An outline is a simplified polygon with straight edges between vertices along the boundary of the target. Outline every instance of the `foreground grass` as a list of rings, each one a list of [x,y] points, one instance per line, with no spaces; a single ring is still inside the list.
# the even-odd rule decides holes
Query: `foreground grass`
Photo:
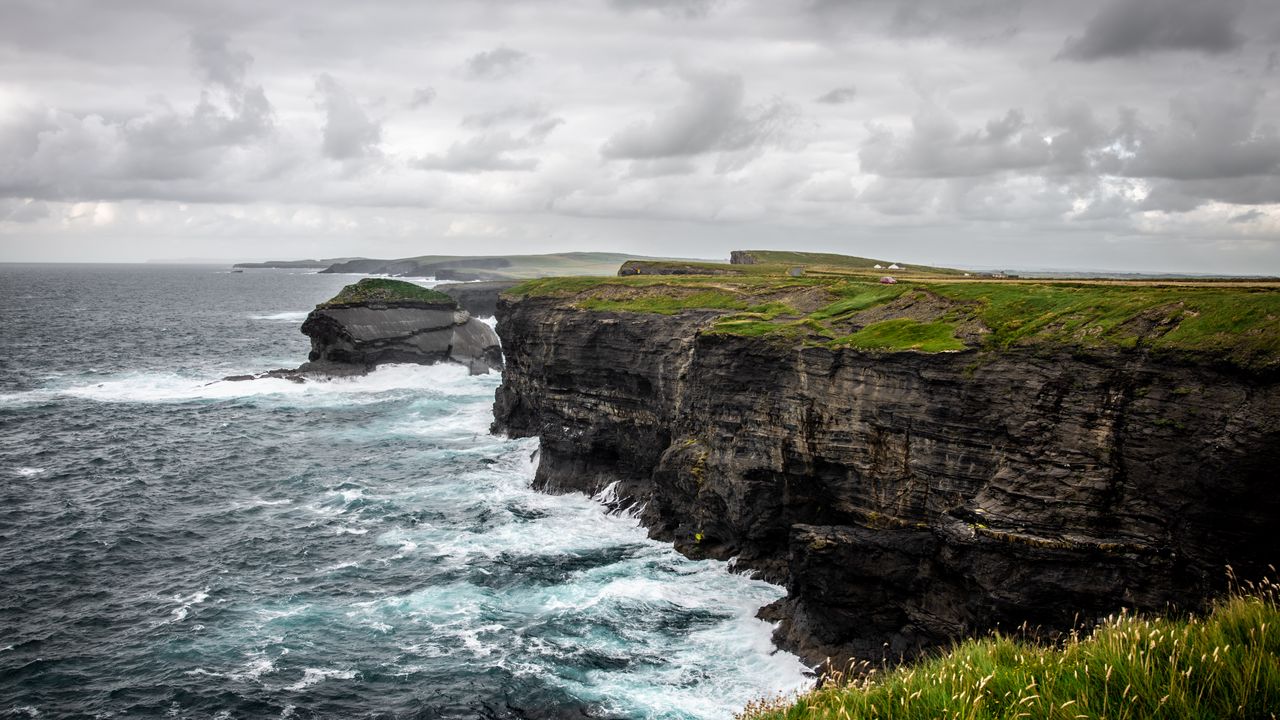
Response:
[[[410,282],[381,278],[365,278],[355,283],[343,287],[336,296],[321,304],[322,307],[371,302],[413,301],[435,303],[456,306],[456,301],[448,295]]]
[[[746,720],[857,719],[934,720],[1103,719],[1167,718],[1171,719],[1274,718],[1280,715],[1280,610],[1277,606],[1277,586],[1266,581],[1217,604],[1206,617],[1177,619],[1150,619],[1124,614],[1110,618],[1086,638],[1073,637],[1061,647],[1046,647],[1003,636],[964,642],[940,657],[878,675],[873,673],[790,699],[767,700],[750,705],[739,718]]]

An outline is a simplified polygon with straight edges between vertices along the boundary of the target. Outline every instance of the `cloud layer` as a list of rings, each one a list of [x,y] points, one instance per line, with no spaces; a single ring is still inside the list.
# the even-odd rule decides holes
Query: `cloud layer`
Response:
[[[556,3],[396,2],[362,8],[316,0],[302,30],[288,6],[236,0],[209,6],[143,0],[108,10],[89,0],[49,3],[14,0],[0,33],[0,259],[135,259],[166,256],[363,255],[604,249],[715,257],[743,245],[796,246],[943,264],[1100,267],[1280,273],[1280,74],[1280,7],[1262,0],[1082,0],[1069,6],[1047,0],[571,0]]]

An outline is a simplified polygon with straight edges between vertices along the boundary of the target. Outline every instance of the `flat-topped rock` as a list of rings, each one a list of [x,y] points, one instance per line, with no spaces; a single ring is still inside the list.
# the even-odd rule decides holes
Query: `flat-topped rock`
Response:
[[[441,362],[453,362],[465,365],[478,375],[503,366],[498,338],[491,327],[473,317],[449,296],[408,282],[369,277],[346,287],[334,298],[317,306],[304,321],[300,330],[311,338],[312,348],[307,361],[298,372],[336,374],[330,371],[352,366],[368,371],[381,364],[394,363],[434,364]]]

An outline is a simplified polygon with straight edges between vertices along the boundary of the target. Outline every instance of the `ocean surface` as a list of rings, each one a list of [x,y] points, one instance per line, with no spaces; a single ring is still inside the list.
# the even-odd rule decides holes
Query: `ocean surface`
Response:
[[[727,718],[753,698],[807,685],[800,661],[771,647],[769,625],[753,618],[757,608],[783,594],[780,588],[728,572],[724,563],[687,560],[593,498],[543,495],[529,489],[536,440],[513,441],[487,433],[498,375],[471,377],[459,366],[389,366],[362,378],[298,385],[281,379],[219,383],[221,376],[296,365],[305,359],[309,341],[297,329],[309,309],[355,278],[290,271],[229,272],[215,267],[0,265],[0,717],[118,717]]]

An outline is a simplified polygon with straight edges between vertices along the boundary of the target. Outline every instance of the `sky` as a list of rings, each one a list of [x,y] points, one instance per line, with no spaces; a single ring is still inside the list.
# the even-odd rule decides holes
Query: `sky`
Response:
[[[949,266],[1280,274],[1280,3],[1270,0],[393,0],[378,2],[223,0],[0,0],[0,261],[263,260],[323,257],[614,251],[643,255],[722,258],[732,249],[800,249]]]

